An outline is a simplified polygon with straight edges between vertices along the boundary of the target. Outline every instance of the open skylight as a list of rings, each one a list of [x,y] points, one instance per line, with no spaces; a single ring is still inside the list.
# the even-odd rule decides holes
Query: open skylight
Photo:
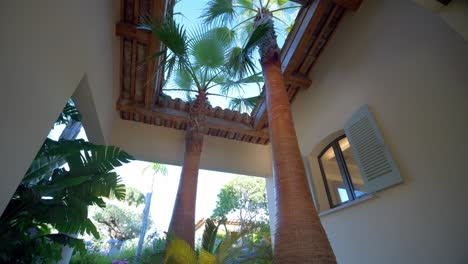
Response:
[[[274,23],[278,44],[281,48],[284,43],[288,33],[292,26],[299,10],[300,6],[292,2],[275,0],[275,1],[266,0],[262,1],[258,0],[240,0],[234,1],[234,5],[241,5],[247,8],[245,12],[235,18],[237,19],[227,27],[241,29],[245,32],[249,32],[250,29],[247,23],[240,23],[243,21],[252,22],[254,19],[247,19],[256,13],[254,11],[257,7],[268,5],[270,11],[274,11]],[[221,91],[219,86],[213,87],[209,92],[213,95],[208,95],[208,101],[212,107],[228,108],[242,112],[250,113],[253,108],[239,107],[234,109],[231,101],[234,98],[251,98],[254,105],[256,102],[256,97],[260,95],[263,86],[263,82],[246,84],[232,89],[226,94]],[[174,18],[176,22],[182,25],[187,31],[198,30],[204,26],[201,17],[207,14],[206,7],[209,1],[205,0],[198,1],[182,0],[177,2],[174,8]],[[177,91],[178,81],[174,78],[169,78],[166,83],[163,89],[163,93],[174,98],[179,98],[185,101],[194,100],[197,93],[193,92]],[[259,64],[259,59],[258,54],[255,50],[253,54],[257,73],[261,74],[261,68]],[[246,38],[236,37],[236,41],[241,47]]]

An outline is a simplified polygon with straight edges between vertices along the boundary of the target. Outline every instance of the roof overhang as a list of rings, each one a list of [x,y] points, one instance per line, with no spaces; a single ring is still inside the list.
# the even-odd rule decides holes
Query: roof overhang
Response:
[[[121,0],[120,22],[116,24],[115,33],[121,37],[120,58],[120,80],[119,99],[117,103],[117,108],[122,119],[182,130],[187,129],[189,104],[179,99],[174,99],[162,95],[163,74],[162,69],[157,67],[159,60],[153,60],[143,64],[148,55],[154,54],[162,49],[161,43],[147,31],[138,27],[141,22],[141,17],[149,14],[156,19],[161,18],[168,12],[172,12],[173,0]],[[356,10],[363,0],[327,0],[299,1],[302,5],[293,28],[286,40],[281,52],[282,69],[286,83],[286,87],[290,102],[293,102],[300,88],[309,88],[312,83],[308,76],[318,59],[347,9]],[[269,140],[267,114],[264,96],[262,96],[253,110],[251,115],[217,107],[208,109],[205,134],[235,140],[258,144],[268,144]]]

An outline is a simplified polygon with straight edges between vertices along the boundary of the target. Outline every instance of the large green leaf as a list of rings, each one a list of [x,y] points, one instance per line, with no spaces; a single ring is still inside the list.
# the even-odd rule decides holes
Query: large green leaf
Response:
[[[208,218],[206,221],[205,225],[205,229],[202,238],[202,249],[203,249],[210,253],[214,253],[214,248],[216,240],[217,232],[218,232],[219,224],[217,226],[212,220]]]
[[[69,124],[72,120],[78,122],[82,121],[81,120],[81,115],[75,106],[73,102],[69,99],[66,104],[62,112],[59,116],[58,121],[57,119],[56,124]]]

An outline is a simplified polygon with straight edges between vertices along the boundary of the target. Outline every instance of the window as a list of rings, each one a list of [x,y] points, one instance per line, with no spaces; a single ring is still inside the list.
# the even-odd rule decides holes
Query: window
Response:
[[[346,202],[354,200],[367,194],[361,174],[352,153],[348,139],[344,134],[336,139],[323,150],[318,157],[318,160],[325,185],[330,207],[335,207]]]
[[[318,204],[323,208],[332,208],[375,192],[385,189],[402,182],[403,180],[395,163],[389,152],[375,121],[367,105],[358,109],[344,125],[342,130],[334,133],[327,137],[323,142],[318,145],[321,147],[313,151],[313,165],[312,170],[315,175],[322,175],[324,185],[320,191],[317,200]]]

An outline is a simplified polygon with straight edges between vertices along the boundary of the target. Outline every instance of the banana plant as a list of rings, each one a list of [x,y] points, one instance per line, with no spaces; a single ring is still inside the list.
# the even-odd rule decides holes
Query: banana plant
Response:
[[[99,239],[99,234],[95,226],[88,216],[88,206],[95,205],[102,207],[106,205],[103,198],[115,198],[121,200],[125,199],[125,187],[121,182],[120,177],[111,170],[133,159],[129,154],[117,147],[96,145],[80,140],[61,140],[57,141],[46,139],[25,175],[0,219],[0,262],[15,263],[47,263],[61,258],[61,245],[68,245],[82,251],[84,250],[84,244],[81,240],[66,234],[90,234]]]

